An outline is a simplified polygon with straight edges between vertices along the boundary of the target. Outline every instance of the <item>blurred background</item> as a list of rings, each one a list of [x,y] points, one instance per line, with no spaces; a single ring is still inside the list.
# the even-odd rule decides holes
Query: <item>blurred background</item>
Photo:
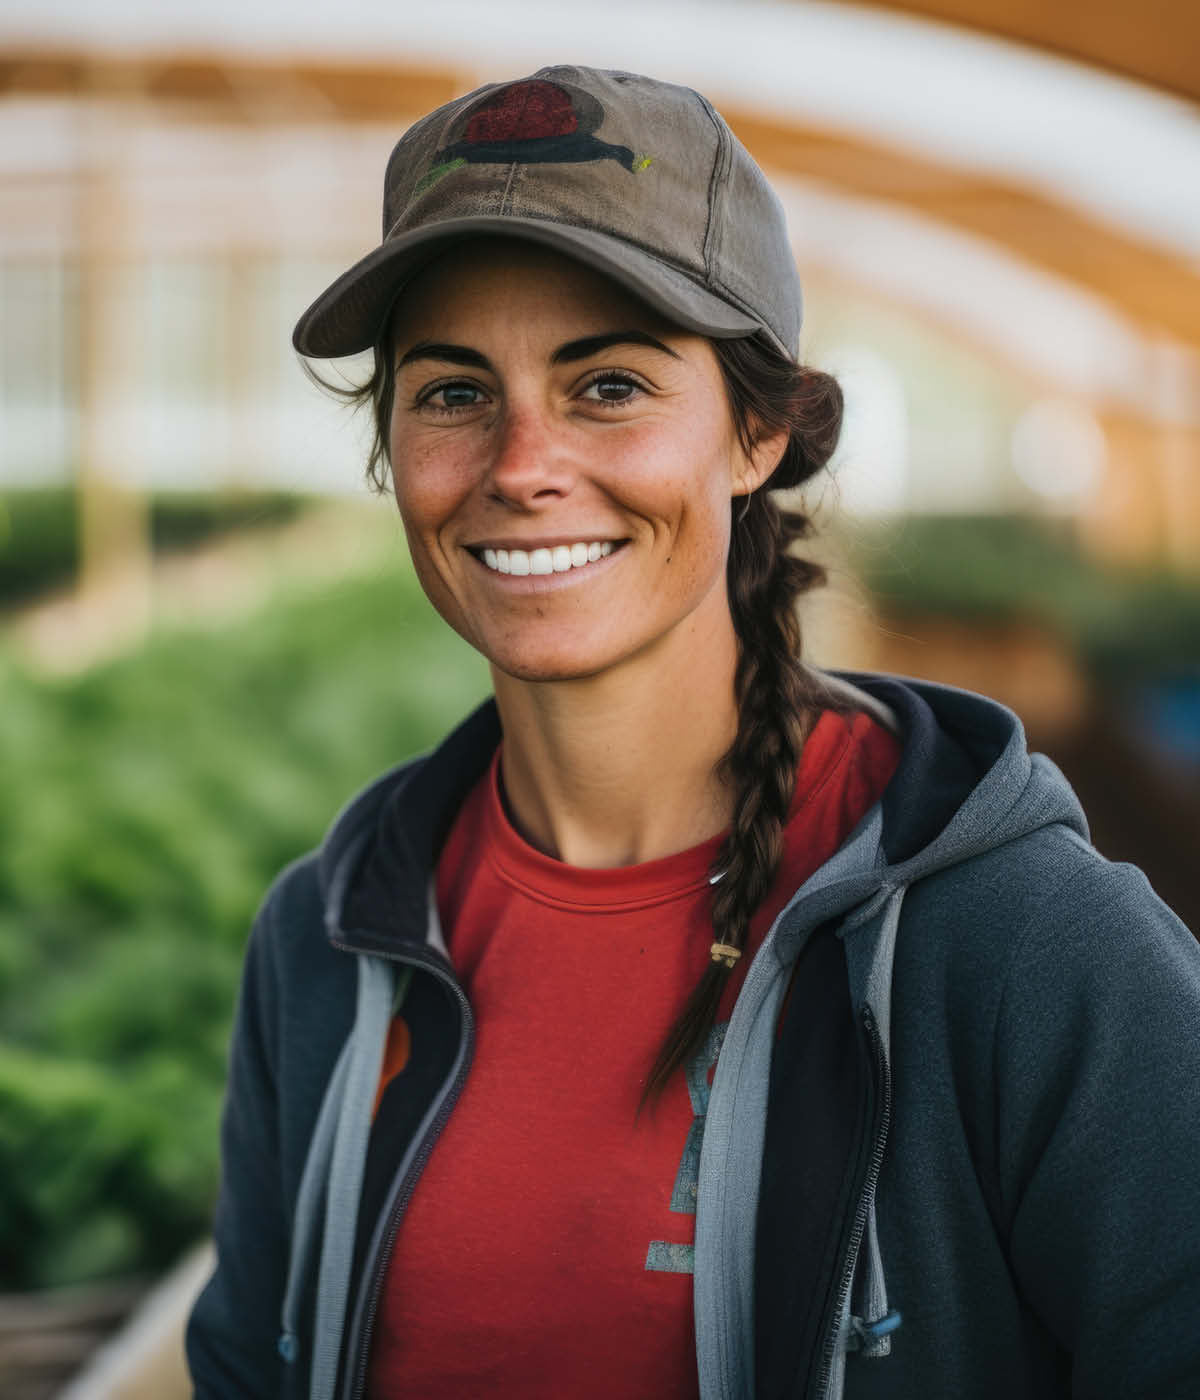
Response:
[[[817,662],[932,677],[990,693],[1012,706],[1077,787],[1103,853],[1137,862],[1194,929],[1200,921],[1200,108],[1200,12],[1185,0],[949,0],[868,6],[775,0],[608,0],[601,10],[521,0],[444,0],[436,6],[355,0],[333,7],[58,0],[51,10],[6,0],[0,22],[0,1391],[9,1398],[113,1396],[187,1394],[178,1355],[178,1320],[203,1270],[226,1042],[246,929],[273,873],[316,840],[342,801],[376,772],[435,739],[487,689],[485,668],[431,614],[411,576],[394,512],[361,484],[366,425],[306,381],[288,342],[295,317],[335,274],[377,242],[382,169],[395,138],[419,114],[485,81],[521,76],[545,62],[580,62],[649,72],[705,91],[767,170],[784,199],[807,297],[805,358],[841,377],[849,410],[834,470],[808,493],[832,585],[806,606],[806,648]]]

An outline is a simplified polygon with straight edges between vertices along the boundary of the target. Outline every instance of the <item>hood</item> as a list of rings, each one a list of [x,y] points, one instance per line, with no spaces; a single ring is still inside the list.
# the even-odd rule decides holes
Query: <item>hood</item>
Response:
[[[819,876],[805,901],[805,926],[811,927],[906,886],[921,878],[1049,826],[1061,824],[1086,840],[1088,829],[1083,810],[1061,771],[1045,755],[1029,753],[1021,719],[1005,706],[975,693],[928,681],[867,673],[829,672],[837,700],[885,716],[904,742],[900,762],[881,800],[848,839],[843,851],[870,841],[876,846],[874,861],[848,860],[844,877],[838,874],[839,857]]]
[[[1005,706],[970,692],[922,681],[864,676],[847,678],[891,708],[906,739],[901,762],[882,801],[883,847],[894,880],[905,883],[1048,825],[1063,824],[1087,839],[1087,823],[1078,801],[1058,768],[1043,755],[1029,753],[1021,720]]]

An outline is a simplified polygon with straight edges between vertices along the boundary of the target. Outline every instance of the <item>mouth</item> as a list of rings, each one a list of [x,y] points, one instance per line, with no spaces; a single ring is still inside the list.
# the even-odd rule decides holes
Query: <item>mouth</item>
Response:
[[[625,544],[624,540],[584,541],[529,548],[470,547],[470,551],[486,568],[496,573],[517,576],[542,576],[567,573],[582,570],[608,557]]]

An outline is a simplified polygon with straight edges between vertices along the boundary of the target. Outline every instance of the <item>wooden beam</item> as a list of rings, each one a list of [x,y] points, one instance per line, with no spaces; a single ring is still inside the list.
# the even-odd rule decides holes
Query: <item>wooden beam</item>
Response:
[[[910,0],[876,0],[869,8],[904,12],[1027,44],[1071,60],[1097,66],[1200,102],[1200,9],[1192,0],[1090,0]]]
[[[1200,274],[1182,258],[1140,242],[1036,191],[931,161],[909,152],[828,132],[775,122],[726,106],[722,109],[739,137],[760,162],[777,172],[819,180],[847,193],[908,206],[932,220],[1000,244],[1031,263],[1093,291],[1119,307],[1143,327],[1200,346]]]
[[[758,160],[781,173],[816,179],[849,193],[905,205],[944,225],[999,243],[1036,266],[1089,289],[1120,308],[1143,328],[1200,347],[1200,277],[1192,263],[1116,230],[1048,194],[938,162],[886,144],[779,121],[722,106],[733,127]],[[407,121],[462,92],[465,80],[454,71],[427,67],[272,62],[193,54],[124,59],[40,51],[0,53],[0,95],[24,93],[75,95],[131,94],[204,107],[211,119],[260,120],[265,109],[285,120]]]
[[[274,62],[217,54],[187,53],[132,57],[84,54],[64,51],[11,49],[0,53],[0,96],[141,96],[164,102],[205,106],[213,118],[258,120],[265,104],[292,120],[384,120],[406,117],[438,107],[464,91],[458,72],[423,67],[416,69],[390,64],[333,65],[316,62]]]

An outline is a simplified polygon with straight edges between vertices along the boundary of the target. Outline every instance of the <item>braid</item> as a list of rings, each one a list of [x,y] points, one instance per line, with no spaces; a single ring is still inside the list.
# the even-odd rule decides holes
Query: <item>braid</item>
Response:
[[[715,943],[739,950],[744,947],[751,919],[768,891],[779,864],[800,753],[814,712],[826,701],[801,658],[797,601],[801,593],[825,581],[822,567],[791,555],[791,545],[812,533],[810,521],[802,511],[784,508],[762,487],[744,502],[735,499],[726,585],[740,652],[734,679],[739,728],[720,768],[735,792],[731,826],[717,859],[712,914]],[[841,394],[835,380],[797,366],[753,340],[715,342],[743,445],[752,444],[754,431],[786,425],[792,429],[788,447],[768,486],[796,486],[822,468],[836,444],[841,414]],[[711,960],[663,1043],[647,1081],[643,1102],[657,1096],[677,1068],[685,1066],[706,1040],[736,956]]]

